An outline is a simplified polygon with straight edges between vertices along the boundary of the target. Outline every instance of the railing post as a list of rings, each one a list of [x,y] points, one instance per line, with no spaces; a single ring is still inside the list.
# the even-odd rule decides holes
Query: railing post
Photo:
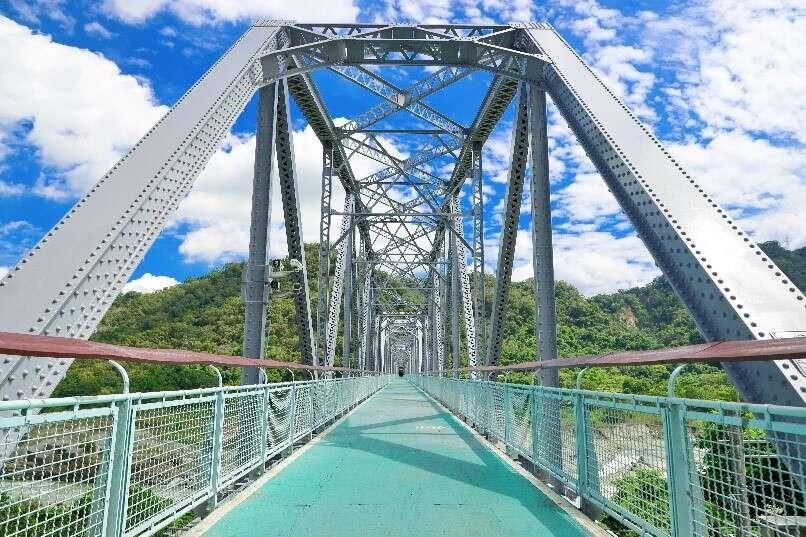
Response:
[[[296,430],[296,412],[297,408],[296,388],[296,384],[292,382],[290,390],[289,415],[289,436],[288,441],[289,445],[287,449],[292,451]]]
[[[259,431],[260,436],[259,440],[260,444],[260,458],[258,466],[252,471],[252,479],[256,478],[264,473],[266,460],[268,453],[268,428],[269,396],[269,390],[267,386],[263,386],[263,396],[261,406],[261,411]]]
[[[576,381],[575,406],[575,424],[577,455],[577,466],[578,490],[580,501],[580,508],[590,519],[597,519],[600,513],[599,508],[592,504],[588,499],[595,495],[600,496],[598,465],[593,438],[587,422],[587,412],[585,406],[585,399],[582,387],[583,377],[588,368],[586,367],[578,373]]]
[[[207,503],[207,511],[212,510],[217,504],[221,465],[223,441],[224,401],[224,392],[220,387],[216,394],[214,410],[213,431],[210,477],[210,486],[211,496]]]
[[[584,401],[584,396],[578,388],[574,398],[575,421],[575,436],[577,456],[577,486],[581,510],[587,514],[590,510],[590,505],[588,501],[589,493],[587,489],[588,485],[588,460],[586,415]]]
[[[484,384],[483,394],[482,398],[484,402],[484,429],[483,433],[485,437],[489,438],[490,436],[493,414],[492,405],[493,401],[492,392],[492,383],[488,380]]]
[[[314,413],[314,407],[315,409],[314,401],[316,386],[314,381],[311,381],[311,383],[308,390],[307,390],[309,402],[309,440],[312,439],[316,421],[316,417]]]
[[[540,407],[538,403],[538,388],[533,386],[531,389],[532,391],[531,403],[530,407],[531,415],[531,424],[532,455],[533,469],[535,473],[538,471],[539,465],[539,456],[540,452],[539,448],[540,438],[540,430],[538,426],[538,419]]]
[[[669,495],[669,504],[673,537],[687,537],[695,535],[695,530],[706,531],[708,526],[704,518],[704,502],[692,450],[691,451],[686,430],[684,403],[675,396],[674,388],[675,382],[686,364],[676,367],[670,376],[668,383],[668,391],[667,408],[663,413],[664,435],[666,446],[667,474],[667,484]]]
[[[131,397],[115,403],[115,421],[113,439],[110,454],[108,493],[105,511],[102,536],[117,537],[122,535],[125,528],[126,495],[131,443],[134,423]]]
[[[587,412],[585,408],[585,396],[580,389],[577,389],[574,405],[574,415],[576,423],[577,469],[577,487],[579,494],[579,509],[591,519],[597,519],[601,511],[597,506],[590,502],[591,497],[601,495],[599,489],[599,466],[596,457],[596,452],[593,448],[593,435],[588,427],[587,418]]]

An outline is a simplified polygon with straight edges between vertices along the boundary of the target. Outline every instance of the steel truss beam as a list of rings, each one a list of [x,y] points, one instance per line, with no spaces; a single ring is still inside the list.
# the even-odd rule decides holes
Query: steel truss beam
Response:
[[[277,89],[275,84],[261,88],[259,92],[251,219],[249,253],[249,257],[244,267],[244,283],[243,294],[245,306],[243,353],[245,357],[260,359],[265,357],[266,325],[266,317],[269,298],[267,279],[270,236],[272,189],[271,173],[274,138],[276,127]],[[242,384],[259,384],[259,369],[256,367],[242,370]]]
[[[269,52],[261,58],[265,83],[270,83],[278,79],[304,74],[323,67],[353,65],[457,66],[482,69],[512,78],[539,83],[539,74],[545,59],[540,55],[512,48],[517,33],[513,29],[472,40],[428,39],[425,35],[429,32],[423,28],[410,27],[402,29],[394,27],[371,34],[332,37],[324,40],[321,35],[303,31],[290,31],[291,46]],[[314,61],[298,61],[302,56]]]
[[[533,259],[533,288],[535,304],[535,332],[537,340],[536,360],[549,360],[557,358],[555,289],[554,278],[551,215],[551,207],[546,107],[546,96],[544,91],[538,88],[530,87],[529,92],[529,116],[531,167],[531,232]],[[540,374],[541,386],[559,387],[559,377],[557,369],[541,369]]]
[[[486,357],[486,365],[498,365],[504,333],[504,325],[506,318],[506,308],[509,294],[523,190],[525,174],[529,151],[529,133],[528,94],[526,84],[521,82],[513,134],[511,155],[505,199],[504,212],[500,235],[499,254],[496,275],[496,284],[491,317],[490,332]]]
[[[340,243],[337,249],[337,264],[330,296],[330,303],[328,312],[326,332],[327,336],[326,349],[326,365],[334,365],[335,348],[338,330],[339,315],[342,299],[342,291],[344,286],[348,264],[348,248],[352,248],[353,218],[351,214],[354,199],[348,195],[345,199],[344,213],[342,219],[340,236],[345,236],[346,240]],[[330,258],[330,249],[328,248],[326,257]],[[321,244],[329,244],[329,239]],[[320,289],[327,289],[326,285]]]
[[[302,363],[318,364],[318,356],[314,347],[314,337],[311,314],[308,280],[299,206],[299,190],[295,168],[292,135],[288,102],[287,82],[284,80],[277,84],[277,104],[275,146],[278,167],[280,191],[282,201],[289,258],[299,261],[301,269],[292,273],[294,288],[298,291],[294,294],[295,300],[297,325],[299,330],[298,334]]]
[[[477,365],[477,350],[476,333],[470,279],[467,272],[465,242],[463,238],[463,224],[460,216],[454,216],[451,232],[451,246],[455,253],[455,269],[458,274],[458,281],[466,340],[466,350],[468,358],[468,363],[471,367]],[[454,194],[449,209],[452,213],[457,214],[459,210],[458,196]]]
[[[353,225],[357,228],[371,290],[361,289],[361,323],[373,327],[365,355],[377,368],[390,366],[383,314],[410,313],[407,356],[418,353],[414,315],[427,316],[419,326],[430,350],[418,367],[443,367],[448,298],[458,307],[457,291],[462,290],[469,353],[472,340],[467,304],[461,216],[456,195],[470,178],[473,195],[474,324],[476,345],[495,360],[500,349],[506,285],[496,291],[489,348],[485,344],[486,327],[483,271],[482,146],[514,96],[518,83],[530,83],[529,129],[532,137],[534,257],[540,357],[550,357],[555,336],[544,324],[553,322],[550,223],[542,90],[549,93],[707,339],[774,338],[802,333],[806,326],[804,296],[662,147],[549,25],[464,25],[302,24],[261,21],[247,31],[154,128],[96,185],[0,283],[0,329],[88,338],[257,87],[277,83],[275,141],[290,255],[304,264],[294,284],[303,360],[314,361],[328,355],[327,318],[340,309],[329,307],[329,272],[321,273],[317,316],[319,354],[314,347],[287,100],[290,92],[325,148],[322,240],[324,267],[329,269],[332,178],[338,177],[352,206]],[[745,398],[756,403],[804,404],[806,369],[798,362],[736,364],[725,367]],[[309,73],[322,67],[331,69],[385,99],[342,129],[336,128]],[[64,373],[69,360],[11,359],[0,365],[0,393],[4,398],[47,397]],[[478,69],[494,73],[490,87],[468,129],[426,103],[424,98]],[[392,157],[373,125],[403,109],[435,129],[410,129],[432,138],[426,148],[404,160]],[[254,244],[246,270],[247,322],[244,351],[259,356],[263,337],[260,319],[266,299],[259,267],[265,256],[262,245]],[[443,67],[424,80],[403,90],[365,67],[370,65],[422,65]],[[361,154],[384,164],[384,169],[364,180],[356,179],[349,159]],[[502,247],[498,280],[508,279],[513,241]],[[437,172],[448,159],[456,163],[447,181]],[[253,238],[263,236],[263,217],[253,219]],[[387,289],[391,276],[402,281],[400,290]],[[512,165],[525,166],[523,154],[518,148]],[[353,252],[346,233],[336,243]],[[519,181],[511,181],[509,197],[514,200]],[[255,212],[262,214],[266,205],[257,198]],[[345,306],[352,316],[353,300],[344,300]],[[353,263],[343,262],[352,280]]]

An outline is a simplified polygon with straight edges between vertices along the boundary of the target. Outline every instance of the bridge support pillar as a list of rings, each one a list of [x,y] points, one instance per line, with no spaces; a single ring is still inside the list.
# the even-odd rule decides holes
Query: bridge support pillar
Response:
[[[353,217],[348,215],[344,215],[344,219],[349,219],[348,228],[348,233],[345,239],[344,250],[345,248],[344,283],[343,312],[343,340],[342,363],[343,367],[350,367],[350,357],[352,345],[352,326],[353,322],[352,318],[353,308],[353,284],[354,234]]]
[[[460,266],[456,244],[452,229],[448,234],[450,238],[449,246],[450,280],[450,308],[449,308],[451,336],[452,366],[454,370],[460,368],[460,326],[459,322],[460,300]],[[453,376],[459,378],[459,373],[454,371]]]
[[[276,103],[277,99],[276,84],[270,84],[260,89],[258,97],[258,106],[250,236],[248,261],[244,267],[243,284],[243,293],[245,308],[243,355],[248,358],[263,359],[265,354],[266,324],[266,314],[269,297],[267,282],[267,270],[270,235],[272,190],[271,185],[272,156],[276,125]],[[259,368],[242,368],[242,384],[257,384],[259,380]]]

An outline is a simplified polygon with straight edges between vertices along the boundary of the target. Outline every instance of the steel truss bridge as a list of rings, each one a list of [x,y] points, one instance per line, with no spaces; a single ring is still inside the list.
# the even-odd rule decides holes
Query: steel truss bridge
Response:
[[[71,422],[55,436],[81,431],[83,443],[109,437],[111,443],[97,451],[80,483],[92,483],[84,524],[57,534],[153,534],[376,392],[399,367],[416,376],[416,384],[480,430],[542,469],[554,484],[576,493],[590,510],[602,510],[631,527],[653,535],[707,535],[719,525],[710,519],[715,496],[732,496],[733,534],[794,535],[806,510],[801,503],[806,366],[797,352],[779,359],[727,360],[723,365],[747,405],[687,407],[672,395],[662,403],[639,398],[620,399],[558,388],[557,367],[542,367],[536,393],[485,380],[500,359],[522,199],[529,184],[537,361],[557,359],[546,102],[548,94],[707,340],[776,340],[806,336],[805,297],[549,24],[472,25],[302,24],[291,21],[259,21],[249,28],[144,137],[114,165],[0,282],[0,330],[25,335],[87,340],[254,94],[258,102],[249,252],[244,271],[244,357],[263,359],[273,282],[286,278],[295,303],[302,363],[317,377],[296,388],[263,385],[259,367],[243,367],[243,388],[138,397],[123,395],[99,399],[92,405],[48,398],[78,353],[7,353],[0,363],[0,424],[6,481],[0,480],[0,498],[20,512],[19,487],[2,484],[34,477],[70,480],[52,452],[34,472],[19,451],[47,452],[32,430]],[[784,503],[783,523],[770,512],[751,512],[747,491],[716,493],[693,475],[702,452],[694,450],[681,423],[689,419],[766,431],[766,447],[787,471],[784,499],[770,492],[770,504]],[[607,488],[615,486],[597,453],[608,450],[590,436],[597,425],[584,412],[605,416],[604,424],[642,413],[659,422],[664,441],[651,449],[665,454],[649,467],[677,485],[646,494],[669,501],[669,520],[652,519],[651,508],[618,504]],[[322,145],[321,212],[317,274],[308,274],[303,244],[299,186],[291,129],[292,100]],[[484,145],[509,109],[514,116],[494,288],[486,290]],[[168,431],[171,408],[185,413],[173,425],[195,423],[205,477],[182,473],[182,485],[163,483],[138,466],[156,442],[177,440]],[[327,92],[318,85],[324,75],[362,93],[374,105],[346,121],[335,121],[326,104]],[[268,259],[274,174],[278,174],[289,262],[280,268]],[[469,122],[452,117],[437,105],[453,85],[483,85]],[[16,513],[6,535],[49,535],[57,523],[32,521]],[[403,85],[384,74],[388,66],[423,75]],[[448,379],[442,372],[458,370],[465,355],[469,380]],[[332,377],[339,358],[343,375],[362,373],[364,377],[336,382]],[[731,465],[722,482],[746,473]],[[722,458],[747,464],[745,456],[732,452]],[[562,440],[565,433],[575,436],[574,451]],[[650,456],[637,450],[631,467]],[[166,486],[177,487],[175,496],[164,496]],[[563,419],[575,416],[570,433]],[[369,162],[374,172],[357,174]],[[310,279],[317,279],[315,301]],[[719,421],[705,416],[718,410]]]

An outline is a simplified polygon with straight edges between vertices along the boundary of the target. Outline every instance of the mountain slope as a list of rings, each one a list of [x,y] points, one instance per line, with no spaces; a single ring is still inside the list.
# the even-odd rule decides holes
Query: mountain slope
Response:
[[[154,294],[127,293],[117,298],[93,337],[94,340],[134,346],[176,348],[235,355],[240,354],[243,325],[243,305],[240,297],[243,263],[231,263],[206,275]],[[647,285],[588,298],[564,282],[557,282],[558,347],[561,356],[602,353],[619,350],[638,350],[684,345],[702,341],[695,325],[665,279],[659,277]],[[512,283],[501,363],[511,363],[534,358],[535,340],[533,332],[534,312],[531,280]],[[669,368],[663,366],[597,369],[586,373],[586,387],[635,393],[664,394]],[[195,366],[127,366],[135,391],[191,388],[213,385],[216,376],[207,368]],[[57,395],[83,395],[119,391],[120,383],[116,373],[106,363],[82,360],[76,362],[56,391]],[[286,297],[272,301],[269,316],[268,357],[286,361],[299,361],[293,302]],[[694,364],[681,380],[679,393],[694,397],[735,398],[735,393],[719,368]],[[801,288],[806,284],[806,248],[790,252],[776,243],[763,243],[762,247]],[[316,245],[305,245],[309,274],[316,274],[318,265]],[[572,386],[576,371],[566,370],[560,375],[564,385]],[[238,383],[240,373],[236,370],[226,370],[225,382]],[[274,371],[273,379],[291,378],[287,372]],[[512,374],[511,380],[529,381],[529,376]],[[312,303],[316,296],[316,279],[312,278]],[[491,294],[493,285],[486,287]]]

